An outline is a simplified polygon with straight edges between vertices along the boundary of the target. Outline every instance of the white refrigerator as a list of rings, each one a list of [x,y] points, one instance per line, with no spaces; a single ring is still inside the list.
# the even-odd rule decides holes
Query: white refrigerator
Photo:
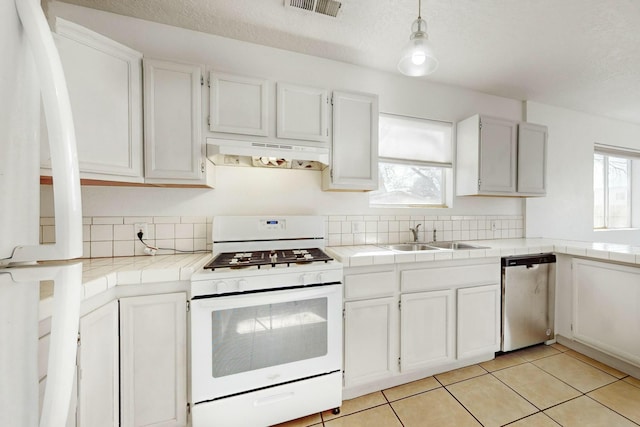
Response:
[[[75,367],[82,270],[81,263],[70,261],[82,255],[82,221],[80,189],[74,131],[68,94],[60,61],[39,0],[0,0],[0,340],[0,426],[65,426],[68,418]],[[41,104],[47,121],[53,174],[56,244],[39,245],[40,190],[39,167]],[[38,351],[39,289],[42,280],[53,281],[54,291],[46,387],[41,410],[39,404]]]

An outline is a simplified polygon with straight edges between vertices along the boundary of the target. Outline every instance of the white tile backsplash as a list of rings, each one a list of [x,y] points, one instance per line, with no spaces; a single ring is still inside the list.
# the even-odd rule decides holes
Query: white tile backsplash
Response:
[[[326,246],[345,246],[371,244],[379,245],[400,243],[414,240],[410,229],[421,223],[419,235],[420,241],[432,241],[434,229],[438,241],[455,240],[474,240],[516,238],[524,237],[524,222],[522,216],[515,215],[505,216],[431,216],[383,215],[379,216],[367,215],[330,215],[325,218]],[[172,216],[168,217],[150,216],[131,216],[127,217],[83,217],[83,258],[135,256],[146,256],[143,244],[138,240],[134,228],[135,223],[147,223],[147,231],[143,239],[150,245],[168,249],[157,252],[161,254],[176,253],[175,249],[188,251],[199,250],[211,250],[212,240],[212,217],[196,216]],[[55,239],[55,228],[54,219],[50,217],[40,218],[41,230],[40,236],[43,243],[53,243]],[[492,230],[492,224],[496,224],[496,229]]]
[[[482,216],[434,216],[402,215],[394,216],[386,215],[377,217],[369,215],[365,216],[329,216],[327,225],[328,246],[340,246],[370,244],[390,244],[406,242],[413,240],[413,236],[409,229],[421,224],[418,235],[420,241],[433,241],[433,231],[436,230],[436,239],[441,241],[448,240],[480,240],[489,239],[520,238],[524,237],[523,216]],[[495,222],[496,230],[490,229]]]
[[[83,217],[83,258],[119,257],[132,256],[148,256],[144,252],[144,245],[139,241],[133,224],[140,223],[147,223],[147,231],[143,237],[146,243],[153,246],[163,246],[169,250],[160,250],[158,254],[173,254],[175,249],[190,251],[197,250],[211,250],[211,217],[197,216],[175,217],[131,216],[129,217]],[[41,217],[40,222],[40,238],[42,243],[55,243],[55,222],[53,217]]]

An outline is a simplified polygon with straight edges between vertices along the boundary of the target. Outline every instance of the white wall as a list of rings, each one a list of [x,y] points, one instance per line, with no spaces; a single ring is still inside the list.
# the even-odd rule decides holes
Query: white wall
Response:
[[[547,197],[527,199],[525,203],[526,237],[550,237],[576,240],[631,244],[640,245],[640,230],[593,231],[593,157],[594,143],[599,143],[629,148],[640,149],[640,125],[615,120],[533,102],[526,102],[526,121],[544,124],[549,127],[547,178],[548,182]]]
[[[275,49],[66,4],[55,2],[48,7],[51,13],[82,25],[142,52],[145,56],[201,64],[206,68],[266,78],[273,81],[285,81],[337,89],[352,90],[379,94],[380,111],[390,113],[455,122],[477,113],[517,120],[522,118],[522,105],[519,101],[431,83],[425,79],[415,79],[306,55]],[[409,214],[452,215],[522,215],[523,200],[510,198],[455,198],[453,209],[374,209],[368,207],[368,195],[364,193],[333,193],[320,191],[320,172],[230,167],[217,166],[217,186],[215,190],[189,189],[103,187],[83,187],[84,216],[113,215],[200,215],[273,213],[294,214],[346,214],[405,215]],[[42,216],[50,215],[52,194],[50,187],[42,187]],[[274,117],[269,126],[276,126]]]

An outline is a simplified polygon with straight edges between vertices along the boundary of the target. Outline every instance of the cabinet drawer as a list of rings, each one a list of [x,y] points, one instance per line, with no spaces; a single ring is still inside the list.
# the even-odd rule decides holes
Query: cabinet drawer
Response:
[[[492,264],[473,265],[450,267],[441,267],[402,271],[401,274],[401,292],[407,292],[463,286],[493,283],[500,283],[500,276],[501,272],[499,263]]]
[[[376,297],[392,295],[396,287],[394,273],[393,271],[380,272],[345,275],[345,299],[354,299]]]

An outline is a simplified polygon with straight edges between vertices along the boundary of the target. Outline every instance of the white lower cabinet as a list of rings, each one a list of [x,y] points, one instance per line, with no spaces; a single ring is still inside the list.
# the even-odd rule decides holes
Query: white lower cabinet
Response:
[[[396,335],[397,327],[397,300],[391,297],[359,301],[345,302],[344,348],[344,365],[345,387],[371,382],[389,377],[394,373],[395,362],[393,352],[394,344],[397,339]]]
[[[501,290],[498,284],[457,289],[457,358],[462,359],[498,351],[500,350],[500,340]]]
[[[186,371],[186,293],[180,293],[131,297],[114,300],[80,318],[78,358],[77,393],[77,427],[153,426],[187,426]]]
[[[366,267],[345,268],[344,371],[344,397],[350,398],[483,361],[492,359],[500,346],[500,258],[474,259],[395,264]]]
[[[454,301],[455,295],[453,290],[445,290],[405,294],[401,295],[400,333],[401,341],[401,371],[405,371],[427,367],[452,361],[455,357],[454,352],[455,330],[455,308]]]
[[[617,357],[636,366],[640,366],[640,341],[637,336],[640,329],[640,268],[579,259],[572,259],[573,281],[573,317],[572,326],[574,339],[610,355]]]
[[[170,294],[124,298],[120,299],[120,323],[121,357],[120,379],[121,385],[121,426],[187,426],[187,409],[186,386],[187,377],[186,354],[186,293],[174,293]]]
[[[82,317],[79,328],[80,338],[78,350],[78,391],[77,416],[78,426],[105,427],[114,427],[119,425],[119,356],[120,358],[118,335],[118,301],[113,301],[108,304]]]

